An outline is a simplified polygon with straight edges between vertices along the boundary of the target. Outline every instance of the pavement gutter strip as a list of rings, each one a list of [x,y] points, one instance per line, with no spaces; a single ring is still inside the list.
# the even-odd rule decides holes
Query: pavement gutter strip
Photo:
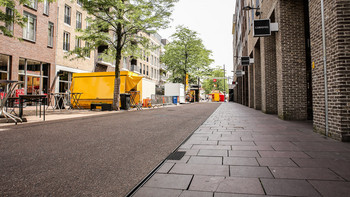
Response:
[[[190,137],[194,134],[194,132],[198,130],[198,128],[210,118],[219,108],[219,106],[207,119],[203,121],[203,123],[199,125],[196,129],[185,138],[172,152],[162,161],[148,174],[128,193],[127,193],[126,197],[132,197],[152,176],[156,173],[158,169],[162,167],[162,166],[170,155],[171,155],[179,149],[182,145],[188,141]],[[193,177],[192,178],[193,180]]]

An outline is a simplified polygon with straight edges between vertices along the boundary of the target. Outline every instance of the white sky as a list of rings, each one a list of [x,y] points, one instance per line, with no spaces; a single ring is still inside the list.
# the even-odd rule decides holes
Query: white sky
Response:
[[[232,33],[232,23],[234,11],[235,0],[180,0],[175,6],[174,11],[171,17],[174,19],[170,28],[163,30],[159,30],[158,32],[162,37],[171,41],[169,38],[175,31],[175,27],[179,25],[183,25],[188,28],[199,33],[199,37],[202,39],[204,44],[207,49],[212,50],[212,58],[215,62],[211,65],[214,67],[217,65],[223,67],[224,63],[226,67],[226,76],[232,76],[233,58],[233,49],[232,42],[233,38]]]

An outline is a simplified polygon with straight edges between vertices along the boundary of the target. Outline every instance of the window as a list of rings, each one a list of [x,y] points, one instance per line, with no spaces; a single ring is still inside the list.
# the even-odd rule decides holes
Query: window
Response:
[[[151,68],[151,76],[153,79],[153,68]]]
[[[79,0],[77,0],[77,4],[80,6],[82,6],[82,2]]]
[[[143,66],[143,75],[145,75],[145,63]]]
[[[86,50],[85,53],[85,57],[90,58],[90,44],[87,42],[85,42],[85,46]]]
[[[80,38],[76,38],[75,41],[75,48],[81,48],[81,39]]]
[[[148,77],[149,73],[149,66],[147,66],[147,73],[146,73]]]
[[[23,39],[24,39],[36,42],[35,41],[36,37],[36,16],[33,15],[26,12],[24,12],[24,18],[28,19],[23,28]]]
[[[49,47],[53,47],[54,31],[54,24],[50,22],[49,21],[48,30],[48,45]]]
[[[44,13],[45,15],[49,15],[49,0],[44,0]]]
[[[70,50],[70,34],[68,32],[64,32],[63,39],[63,50],[68,51]]]
[[[38,1],[36,0],[28,0],[28,4],[24,4],[27,6],[36,10],[37,9],[37,5]]]
[[[87,18],[85,19],[86,25],[86,29],[88,29],[90,25],[89,22],[89,18]],[[115,36],[114,35],[114,37],[115,37]]]
[[[123,59],[123,68],[126,69],[127,69],[127,60],[125,56]]]
[[[142,64],[140,62],[140,70],[139,71],[141,75],[142,72]]]
[[[9,79],[10,63],[10,56],[0,54],[0,80],[7,80]],[[0,92],[4,91],[4,89],[5,87],[0,86]]]
[[[81,29],[82,27],[82,14],[79,12],[77,12],[76,15],[76,29]]]
[[[14,14],[13,9],[6,7],[6,15],[11,17],[12,19],[12,21],[8,22],[6,22],[5,26],[7,30],[8,31],[12,33],[13,31],[13,26],[14,28],[13,24]]]
[[[64,16],[64,22],[69,25],[71,24],[71,7],[70,7],[67,5],[65,5]]]

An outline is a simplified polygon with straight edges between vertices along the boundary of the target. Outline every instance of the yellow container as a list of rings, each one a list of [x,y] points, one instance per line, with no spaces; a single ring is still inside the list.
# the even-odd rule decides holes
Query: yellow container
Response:
[[[73,73],[73,77],[72,81],[71,90],[72,93],[82,93],[80,98],[79,103],[82,108],[90,108],[91,103],[113,103],[113,97],[115,76],[115,72],[97,72],[93,73]],[[120,71],[120,94],[124,93],[128,91],[139,91],[141,94],[134,99],[139,102],[142,97],[142,77],[135,73],[128,71]]]

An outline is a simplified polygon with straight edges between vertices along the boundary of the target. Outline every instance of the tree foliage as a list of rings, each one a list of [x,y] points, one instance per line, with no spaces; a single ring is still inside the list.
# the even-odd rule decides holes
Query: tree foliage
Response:
[[[203,85],[203,89],[205,90],[205,94],[209,94],[210,93],[214,90],[218,90],[222,92],[228,92],[228,90],[227,79],[217,79],[215,83],[213,80],[216,77],[224,77],[224,70],[219,66],[216,67],[216,68],[212,70],[211,75],[207,78],[209,79],[204,80]],[[226,86],[226,91],[225,89]]]
[[[165,46],[165,52],[163,56],[162,54],[161,61],[167,66],[167,70],[171,73],[169,80],[175,83],[181,83],[185,84],[186,74],[189,74],[190,79],[189,81],[193,83],[198,79],[196,78],[207,75],[209,70],[209,66],[213,61],[210,57],[212,52],[206,49],[202,41],[198,36],[198,33],[187,28],[183,26],[178,26],[175,33],[170,37],[174,40]]]
[[[78,54],[77,58],[83,58],[88,51],[95,49],[102,45],[107,46],[104,52],[104,57],[109,57],[115,61],[115,79],[113,103],[113,107],[115,110],[119,110],[120,89],[120,75],[119,64],[123,56],[140,57],[143,50],[152,48],[148,39],[141,35],[141,33],[153,34],[160,28],[166,28],[170,21],[170,17],[174,3],[179,0],[93,0],[80,0],[83,4],[83,9],[87,11],[91,18],[88,19],[89,27],[83,30],[80,30],[82,34],[79,38],[89,44],[83,47],[74,49],[70,54]]]

